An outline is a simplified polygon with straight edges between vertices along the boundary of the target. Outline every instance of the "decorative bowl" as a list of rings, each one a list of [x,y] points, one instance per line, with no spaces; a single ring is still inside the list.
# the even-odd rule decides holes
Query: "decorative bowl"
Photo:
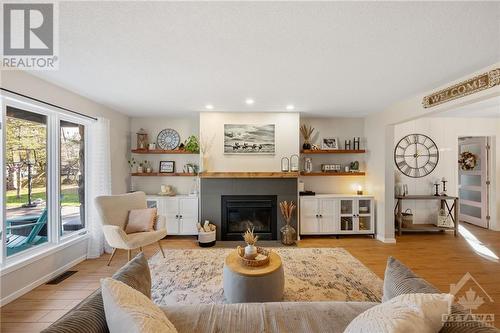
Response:
[[[255,259],[248,259],[244,257],[244,255],[245,251],[243,247],[239,246],[237,248],[238,257],[240,258],[240,262],[245,266],[254,267],[258,267],[267,265],[269,263],[271,251],[261,247],[257,247],[257,251],[258,255]]]

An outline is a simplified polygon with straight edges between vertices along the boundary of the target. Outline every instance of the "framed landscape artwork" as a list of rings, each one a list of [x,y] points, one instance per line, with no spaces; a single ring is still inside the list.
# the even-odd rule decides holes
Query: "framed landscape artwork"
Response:
[[[236,124],[224,124],[224,154],[275,154],[275,124],[259,125]]]

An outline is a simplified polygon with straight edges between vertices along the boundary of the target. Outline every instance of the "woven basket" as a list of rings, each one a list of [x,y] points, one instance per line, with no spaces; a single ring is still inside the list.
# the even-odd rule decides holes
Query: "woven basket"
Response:
[[[405,228],[411,228],[413,225],[413,214],[411,210],[412,209],[406,209],[405,212],[402,213],[402,227]]]
[[[245,266],[252,267],[258,267],[267,265],[269,263],[271,251],[261,247],[257,247],[257,253],[265,256],[265,258],[258,260],[253,260],[244,258],[244,248],[239,246],[237,248],[238,257],[240,258],[240,262]]]

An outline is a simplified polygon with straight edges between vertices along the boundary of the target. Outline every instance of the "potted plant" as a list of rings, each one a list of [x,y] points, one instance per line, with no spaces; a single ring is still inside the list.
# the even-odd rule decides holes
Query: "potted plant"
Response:
[[[132,158],[128,160],[128,164],[131,171],[132,171],[133,168],[136,164],[136,162],[134,158],[132,156]]]
[[[313,133],[315,129],[313,127],[309,126],[309,127],[304,124],[303,123],[300,127],[300,131],[304,139],[303,148],[304,150],[308,150],[311,149],[311,144],[310,142],[312,134]]]
[[[144,171],[144,164],[143,162],[139,162],[139,164],[137,168],[137,173],[143,173]]]
[[[254,228],[250,229],[247,229],[247,230],[243,236],[244,240],[245,241],[247,245],[244,249],[244,258],[249,259],[253,260],[258,255],[257,248],[255,245],[258,239],[258,236],[254,235]]]
[[[281,242],[285,245],[292,245],[295,243],[296,233],[295,229],[290,225],[293,215],[294,211],[296,207],[295,203],[292,201],[290,202],[284,201],[279,203],[280,207],[281,213],[285,221],[285,225],[280,229],[281,233]]]
[[[191,135],[185,140],[184,145],[184,150],[194,153],[199,153],[200,150],[200,146],[199,141],[197,137],[193,135]]]
[[[150,161],[146,160],[144,162],[144,167],[146,168],[145,172],[146,170],[146,173],[151,173],[152,171],[152,166]]]

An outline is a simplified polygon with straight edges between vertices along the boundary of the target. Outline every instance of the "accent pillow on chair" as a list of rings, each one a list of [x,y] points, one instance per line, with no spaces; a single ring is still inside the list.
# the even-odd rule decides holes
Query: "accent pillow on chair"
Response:
[[[129,211],[128,220],[124,231],[128,234],[140,232],[146,232],[153,231],[157,216],[157,208],[146,208],[144,209],[133,209]]]
[[[155,332],[170,333],[178,333],[173,325],[168,319],[163,311],[147,297],[138,291],[119,281],[109,278],[101,279],[101,288],[106,320],[110,333],[120,333],[124,332],[137,333],[151,333]]]
[[[349,324],[344,333],[404,333],[408,332],[431,333],[438,332],[443,326],[443,315],[450,314],[450,307],[454,297],[450,294],[421,294],[403,294],[369,309],[360,314]]]

